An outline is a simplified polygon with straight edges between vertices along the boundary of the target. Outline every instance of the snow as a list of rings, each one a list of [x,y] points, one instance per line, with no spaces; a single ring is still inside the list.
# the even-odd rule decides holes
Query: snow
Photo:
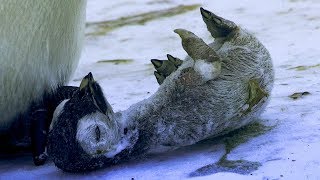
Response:
[[[248,175],[225,172],[195,177],[191,179],[320,179],[320,158],[318,154],[320,149],[320,83],[319,79],[320,67],[315,65],[320,64],[320,47],[318,43],[320,36],[320,18],[319,14],[320,0],[231,0],[227,1],[209,0],[205,1],[179,0],[140,0],[136,1],[122,0],[117,1],[89,0],[88,4],[87,21],[92,22],[110,20],[125,16],[174,7],[183,4],[193,4],[197,3],[209,10],[244,27],[254,33],[264,44],[272,56],[276,73],[276,79],[270,102],[260,120],[265,124],[275,126],[272,130],[251,139],[235,148],[228,155],[228,160],[243,160],[259,162],[263,165]],[[182,59],[186,55],[181,46],[179,37],[172,31],[177,28],[182,28],[192,31],[207,42],[213,41],[201,18],[199,10],[196,10],[166,18],[161,18],[138,25],[123,26],[103,36],[87,37],[81,61],[70,85],[79,85],[80,79],[90,71],[103,88],[108,100],[113,107],[115,112],[126,109],[131,105],[148,97],[154,93],[158,87],[150,61],[151,58],[164,59],[167,53]],[[11,156],[0,160],[0,179],[69,178],[89,179],[93,178],[100,179],[188,179],[190,174],[200,168],[218,161],[226,151],[223,143],[214,141],[207,141],[195,145],[182,148],[171,152],[149,156],[137,160],[124,163],[85,174],[75,174],[65,173],[55,167],[51,161],[42,166],[38,167],[33,166],[31,156],[27,155],[19,156]],[[133,62],[123,64],[97,63],[97,61],[106,59],[133,59]],[[287,97],[294,93],[306,91],[312,93],[295,100]],[[294,68],[298,66],[308,67],[304,69]]]

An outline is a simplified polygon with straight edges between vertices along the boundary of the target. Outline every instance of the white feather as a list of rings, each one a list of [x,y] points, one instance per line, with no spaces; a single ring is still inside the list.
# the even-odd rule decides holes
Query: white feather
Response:
[[[49,129],[51,130],[55,122],[58,120],[59,116],[62,112],[64,108],[64,106],[69,100],[70,99],[65,99],[67,100],[62,101],[56,108],[53,114],[52,122],[51,123]]]
[[[196,62],[195,60],[194,70],[200,74],[204,81],[208,81],[213,79],[217,77],[219,74],[221,70],[217,67],[221,67],[216,65],[216,64],[220,62],[214,63],[208,62],[204,60],[197,60]]]

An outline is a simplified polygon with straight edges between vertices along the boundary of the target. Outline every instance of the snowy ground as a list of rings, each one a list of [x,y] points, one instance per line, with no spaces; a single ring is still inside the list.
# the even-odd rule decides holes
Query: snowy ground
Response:
[[[260,120],[265,124],[274,126],[271,130],[254,137],[234,148],[227,156],[229,160],[243,160],[262,163],[258,169],[247,174],[238,174],[234,172],[222,172],[214,174],[210,173],[212,169],[205,172],[206,176],[189,177],[192,173],[207,165],[213,164],[219,160],[225,152],[225,143],[214,141],[208,141],[172,152],[158,155],[107,168],[87,174],[73,174],[65,173],[55,167],[52,162],[40,167],[34,167],[30,156],[17,157],[11,157],[0,162],[0,179],[31,179],[39,177],[49,178],[66,178],[143,179],[182,179],[186,178],[201,179],[320,179],[320,116],[320,46],[316,44],[320,39],[320,0],[230,0],[226,1],[212,0],[203,1],[181,0],[140,0],[136,1],[122,0],[108,2],[104,0],[89,0],[87,19],[88,23],[106,21],[148,12],[163,10],[176,7],[182,4],[189,5],[198,4],[218,14],[239,24],[253,32],[265,45],[269,50],[272,56],[276,73],[276,80],[270,103]],[[180,44],[180,38],[172,31],[176,28],[184,28],[192,31],[208,42],[212,41],[197,9],[178,15],[154,19],[141,24],[122,25],[105,33],[93,34],[100,30],[93,26],[88,26],[87,31],[86,45],[79,66],[71,84],[79,86],[79,80],[90,71],[102,86],[109,101],[116,111],[125,109],[134,103],[148,97],[157,90],[158,85],[153,75],[153,70],[149,60],[153,58],[164,59],[167,53],[182,58],[186,55]],[[310,92],[296,99],[287,97],[297,92]]]

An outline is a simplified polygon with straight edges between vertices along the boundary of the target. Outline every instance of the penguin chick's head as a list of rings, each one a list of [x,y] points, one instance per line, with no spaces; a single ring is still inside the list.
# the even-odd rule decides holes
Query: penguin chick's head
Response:
[[[91,170],[104,166],[108,160],[104,155],[105,152],[112,151],[116,146],[120,140],[120,136],[118,124],[113,118],[113,112],[109,104],[104,97],[103,93],[98,83],[94,81],[91,73],[83,78],[79,90],[68,100],[63,101],[56,109],[54,113],[52,124],[50,128],[48,139],[48,152],[57,167],[65,171],[69,171],[73,172]]]
[[[200,10],[201,14],[203,19],[206,24],[208,30],[214,38],[225,37],[231,33],[231,32],[237,28],[237,26],[234,22],[230,21],[218,16],[211,12],[201,7]]]

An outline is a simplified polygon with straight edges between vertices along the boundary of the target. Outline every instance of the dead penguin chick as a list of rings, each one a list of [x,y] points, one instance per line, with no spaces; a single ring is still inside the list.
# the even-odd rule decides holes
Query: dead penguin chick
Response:
[[[220,26],[210,26],[213,36],[218,36],[212,44],[208,45],[200,38],[191,32],[182,29],[174,30],[182,38],[182,46],[189,55],[178,68],[172,71],[172,64],[167,68],[161,69],[163,63],[155,62],[156,71],[169,72],[169,76],[165,77],[157,92],[147,99],[133,105],[127,110],[116,113],[106,122],[102,113],[100,122],[107,124],[100,127],[106,129],[99,132],[119,133],[119,136],[107,135],[108,141],[114,146],[103,147],[102,161],[95,159],[96,155],[91,153],[102,149],[95,145],[96,138],[88,138],[87,147],[80,145],[76,139],[76,135],[79,130],[76,122],[71,126],[57,125],[57,123],[64,124],[70,120],[79,122],[87,113],[77,117],[78,112],[71,110],[66,103],[61,114],[57,116],[57,122],[53,126],[53,130],[60,132],[51,134],[53,139],[60,139],[66,138],[65,143],[76,144],[79,149],[71,149],[67,147],[62,150],[53,152],[53,159],[56,164],[66,163],[59,168],[70,170],[69,166],[73,167],[72,159],[87,157],[94,162],[105,164],[125,159],[121,157],[133,157],[147,153],[152,153],[176,149],[182,146],[190,145],[207,138],[225,134],[250,123],[262,113],[266,106],[273,86],[274,76],[272,62],[268,52],[258,39],[248,32],[230,22],[218,17],[212,20],[218,22]],[[94,104],[93,101],[81,102],[77,101],[72,109],[78,109],[79,104]],[[81,167],[75,169],[90,169],[90,163],[80,163]],[[64,118],[63,114],[73,114],[78,118]],[[67,131],[73,131],[73,136],[62,136]],[[114,126],[107,125],[110,121],[118,125],[118,129]],[[69,154],[72,158],[64,157],[61,153]],[[59,147],[58,142],[51,141],[53,145]],[[93,130],[87,133],[92,133],[97,131]],[[80,161],[89,162],[85,159]],[[59,138],[53,136],[60,136]],[[84,149],[91,149],[90,151]]]

